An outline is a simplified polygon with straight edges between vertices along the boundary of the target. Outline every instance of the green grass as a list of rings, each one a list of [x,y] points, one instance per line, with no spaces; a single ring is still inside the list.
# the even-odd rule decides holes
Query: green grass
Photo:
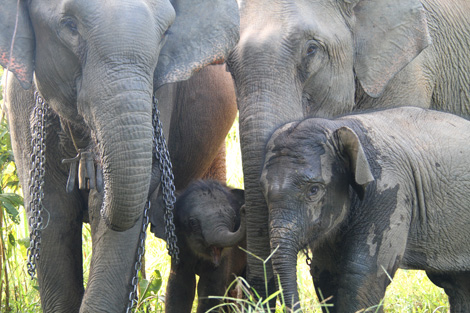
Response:
[[[28,233],[24,210],[22,206],[17,215],[3,204],[0,213],[0,262],[0,299],[0,312],[40,312],[39,296],[37,290],[36,281],[29,278],[26,272],[26,247],[28,243]],[[422,271],[411,271],[399,270],[388,290],[383,304],[386,312],[434,313],[448,311],[447,297],[442,290],[433,285]],[[146,253],[145,270],[147,277],[140,286],[141,292],[139,312],[145,312],[147,308],[152,312],[164,312],[164,298],[166,282],[170,269],[170,259],[166,250],[166,243],[149,233],[146,245]],[[238,125],[236,122],[227,137],[227,182],[231,187],[243,188],[243,178],[241,168],[241,156],[239,146]],[[298,279],[300,294],[300,298],[306,313],[313,312],[321,312],[320,305],[315,294],[308,269],[303,256],[299,256],[298,267]],[[1,186],[0,195],[7,195],[13,192],[21,193],[15,186],[17,182],[14,165],[8,158],[2,159],[12,151],[6,136],[2,136],[0,140],[2,150],[0,152]],[[240,300],[236,312],[266,312],[266,303],[254,296],[250,299]],[[83,236],[86,243],[83,248],[84,262],[84,274],[86,280],[91,257],[91,236],[88,224],[84,226]],[[1,126],[0,133],[6,130],[5,122]],[[0,105],[2,100],[1,84],[0,86]],[[277,312],[283,311],[281,303]],[[2,71],[0,66],[0,76]],[[146,294],[142,296],[146,289]]]

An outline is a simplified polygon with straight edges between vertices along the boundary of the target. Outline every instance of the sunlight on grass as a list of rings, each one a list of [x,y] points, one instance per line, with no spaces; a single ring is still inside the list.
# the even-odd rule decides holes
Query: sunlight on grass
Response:
[[[227,154],[226,158],[227,174],[227,185],[231,187],[236,188],[244,189],[240,147],[240,139],[238,129],[238,114],[236,119],[226,138],[226,146]]]

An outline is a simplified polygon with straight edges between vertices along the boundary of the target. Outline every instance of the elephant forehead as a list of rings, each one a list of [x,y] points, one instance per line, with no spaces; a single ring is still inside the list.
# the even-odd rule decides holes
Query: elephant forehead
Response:
[[[197,192],[195,192],[192,196],[192,200],[194,204],[198,205],[194,207],[206,205],[210,204],[221,203],[224,198],[225,200],[225,196],[222,192],[214,190],[201,190]]]
[[[322,126],[317,123],[313,123],[314,128],[310,127],[310,123],[299,122],[294,122],[285,125],[276,130],[270,139],[266,147],[265,161],[261,177],[261,181],[266,197],[270,191],[288,188],[293,185],[300,185],[305,182],[313,181],[317,181],[329,182],[333,174],[334,150],[328,142],[328,134]]]
[[[331,163],[326,157],[322,147],[318,147],[315,151],[308,151],[304,150],[303,153],[292,153],[292,150],[283,149],[266,157],[268,158],[261,175],[261,183],[266,197],[283,191],[292,189],[293,186],[297,186],[307,181],[330,181],[331,177]],[[325,175],[323,167],[326,169]]]
[[[306,0],[286,1],[280,1],[262,0],[260,1],[241,1],[240,5],[241,9],[241,30],[239,46],[245,46],[246,44],[263,46],[266,42],[271,46],[277,42],[279,44],[287,39],[291,44],[297,42],[306,36],[310,38],[313,36],[318,40],[323,42],[337,40],[338,36],[349,34],[346,27],[342,13],[335,0],[319,1]],[[340,27],[344,32],[339,31]]]

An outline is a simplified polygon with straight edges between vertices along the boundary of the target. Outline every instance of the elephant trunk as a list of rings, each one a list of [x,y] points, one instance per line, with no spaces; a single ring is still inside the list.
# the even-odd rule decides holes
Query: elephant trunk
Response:
[[[104,117],[101,122],[103,128],[102,137],[98,139],[102,157],[103,175],[105,183],[105,196],[102,211],[102,215],[107,225],[113,230],[122,231],[129,229],[135,224],[143,211],[148,194],[150,182],[152,163],[152,141],[153,131],[151,117],[151,97],[148,93],[145,98],[141,97],[128,98],[131,95],[118,95],[115,101],[135,109],[108,118]]]
[[[132,228],[142,214],[148,196],[152,167],[153,130],[152,121],[152,76],[148,73],[141,74],[121,69],[113,71],[114,75],[102,75],[100,79],[94,79],[84,80],[83,92],[79,94],[79,103],[83,109],[90,111],[83,115],[88,117],[87,122],[93,130],[100,154],[100,159],[103,172],[104,190],[104,199],[101,214],[107,226],[116,231],[124,231]],[[101,99],[100,103],[93,103],[91,99]],[[101,90],[107,90],[106,94],[102,94]]]
[[[277,249],[272,258],[273,269],[276,276],[276,283],[279,284],[278,289],[282,290],[283,299],[287,308],[291,308],[293,312],[297,312],[300,310],[299,297],[297,287],[297,268],[296,270],[298,249],[295,240],[290,237],[292,237],[291,230],[275,227],[277,228],[271,229],[271,249]],[[287,223],[284,220],[284,225]]]
[[[94,31],[90,33],[86,41],[86,50],[81,79],[78,84],[78,110],[92,130],[99,149],[103,172],[104,190],[104,200],[101,212],[106,223],[112,230],[123,231],[130,229],[142,215],[149,191],[152,166],[152,138],[153,134],[152,113],[153,77],[162,43],[161,24],[158,20],[154,9],[143,2],[126,0],[119,5],[109,2],[101,2],[94,4],[87,9],[105,10]],[[170,6],[162,7],[162,14],[174,12]]]
[[[272,81],[254,82],[249,79],[239,81],[236,86],[239,102],[240,137],[243,160],[243,167],[245,191],[246,224],[247,234],[247,250],[256,253],[257,257],[266,260],[270,254],[268,228],[268,208],[260,186],[259,178],[264,158],[264,148],[270,136],[276,128],[289,121],[302,118],[303,114],[301,103],[293,94],[294,90],[289,90],[289,86],[279,86],[274,77]],[[268,279],[269,288],[274,288],[272,268],[270,262],[265,264],[249,254],[247,277],[250,284],[261,294],[265,287],[264,274],[265,268]]]
[[[239,227],[235,232],[230,231],[227,226],[222,229],[217,229],[204,236],[210,246],[222,247],[222,248],[235,246],[239,243],[244,239],[246,234],[246,230],[244,218],[243,217]]]

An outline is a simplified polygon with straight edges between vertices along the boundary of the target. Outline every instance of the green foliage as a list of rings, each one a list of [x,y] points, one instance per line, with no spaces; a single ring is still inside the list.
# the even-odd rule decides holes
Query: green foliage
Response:
[[[13,159],[13,154],[11,148],[10,138],[5,117],[0,122],[0,169],[1,177],[0,184],[1,188],[0,193],[0,202],[1,206],[5,211],[7,217],[14,223],[19,224],[19,209],[23,204],[23,198],[17,193],[19,190],[19,181],[16,172],[16,168]]]
[[[136,308],[136,312],[147,312],[152,309],[156,306],[159,300],[158,293],[160,291],[162,284],[162,279],[159,269],[155,269],[151,275],[150,280],[144,279],[142,276],[142,272],[139,273],[139,277],[138,300]]]
[[[0,109],[0,222],[0,312],[37,312],[39,309],[39,297],[34,289],[36,282],[31,280],[27,277],[25,264],[26,248],[29,244],[26,220],[24,210],[21,209],[23,205],[23,200],[13,156],[8,128],[5,115]],[[3,106],[3,92],[1,84],[0,87],[0,106]],[[2,76],[3,69],[0,66],[0,76]]]

